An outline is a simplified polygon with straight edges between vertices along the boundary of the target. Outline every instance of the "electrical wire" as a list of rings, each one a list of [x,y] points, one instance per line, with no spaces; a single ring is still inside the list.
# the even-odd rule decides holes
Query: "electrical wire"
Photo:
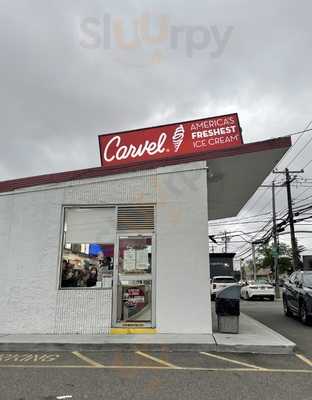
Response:
[[[296,134],[300,134],[300,136],[295,143],[288,152],[287,151],[278,163],[276,167],[281,164],[281,163],[289,154],[289,152],[293,151],[295,147],[304,136],[306,132],[308,132],[312,130],[308,128],[312,125],[312,121],[311,119],[306,126],[303,131],[295,133],[294,135]],[[287,167],[289,167],[292,162],[299,156],[306,147],[306,143],[301,150],[287,163]],[[268,188],[267,189],[267,190],[263,192],[259,199],[258,198],[254,206],[260,201],[267,192]],[[277,197],[280,192],[281,192],[281,188],[276,191],[275,196]],[[269,201],[261,210],[261,211],[265,209],[270,203]],[[252,197],[246,204],[245,207],[248,207],[249,202],[252,201]],[[311,140],[312,142],[312,135],[309,141],[309,144]]]
[[[306,149],[307,145],[308,144],[312,141],[312,135],[311,137],[308,142],[308,143],[305,143],[301,150],[287,163],[287,167],[289,167],[291,163],[297,159],[300,154]],[[310,131],[309,127],[310,127],[312,123],[312,119],[306,126],[299,138],[297,140],[292,148],[293,149],[304,136],[306,132]]]
[[[299,142],[304,136],[306,132],[311,131],[312,129],[308,129],[312,123],[312,119],[303,131],[295,133],[300,135],[300,136],[293,146],[290,151],[294,149]],[[244,221],[249,217],[243,217],[241,221],[235,222],[227,222],[227,221],[217,224],[210,224],[210,226],[217,226],[223,224],[225,225],[228,224],[234,225],[245,224],[250,221]],[[312,141],[312,136],[309,140],[299,151],[287,164],[287,167],[289,167],[291,163],[297,159],[300,154],[305,150],[307,145]],[[253,242],[261,232],[262,233],[272,222],[270,219],[262,228],[258,230],[256,234],[252,239]],[[244,250],[245,244],[237,249],[241,253],[236,257],[241,257],[246,254],[250,254],[250,250]],[[267,193],[269,186],[260,196],[253,205],[254,208],[259,202]],[[263,238],[267,240],[271,237],[272,233],[272,229],[269,229],[266,233]],[[266,209],[266,208],[271,202],[271,200],[261,208],[260,212]],[[281,192],[282,188],[280,187],[275,194],[276,198]],[[255,199],[251,198],[244,207],[248,207],[250,202],[251,202]],[[282,158],[277,165],[278,166],[289,153],[287,153]],[[300,185],[300,187],[306,187],[310,188],[312,186],[304,185],[306,186]],[[303,169],[312,162],[312,160],[306,164]],[[251,221],[251,223],[260,223],[260,221]],[[307,190],[300,194],[300,198]],[[305,199],[301,200],[301,202],[311,197],[309,196]],[[270,213],[264,213],[265,216]],[[247,209],[243,211],[248,211],[248,209]],[[305,182],[308,183],[307,179]],[[297,198],[295,201],[299,199]]]

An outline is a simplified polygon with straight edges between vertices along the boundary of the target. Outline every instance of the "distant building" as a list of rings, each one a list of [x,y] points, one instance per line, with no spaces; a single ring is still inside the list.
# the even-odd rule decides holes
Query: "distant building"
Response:
[[[304,255],[303,258],[303,269],[306,270],[312,270],[312,255]]]
[[[233,260],[236,253],[210,253],[210,276],[211,280],[214,276],[234,276],[233,265]]]

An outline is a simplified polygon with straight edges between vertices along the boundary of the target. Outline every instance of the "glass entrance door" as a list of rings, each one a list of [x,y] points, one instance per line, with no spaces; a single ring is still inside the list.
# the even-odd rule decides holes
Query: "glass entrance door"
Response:
[[[117,252],[115,260],[114,283],[114,303],[113,307],[114,319],[114,326],[154,326],[154,303],[153,299],[154,293],[153,277],[154,273],[154,239],[152,234],[146,234],[142,235],[129,235],[125,236],[121,235],[118,237]]]

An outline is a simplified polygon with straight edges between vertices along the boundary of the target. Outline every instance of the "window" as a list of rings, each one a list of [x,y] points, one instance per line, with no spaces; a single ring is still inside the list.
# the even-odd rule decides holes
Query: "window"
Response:
[[[61,265],[61,288],[112,288],[112,282],[114,263],[114,247],[116,228],[114,208],[65,208],[65,216]]]

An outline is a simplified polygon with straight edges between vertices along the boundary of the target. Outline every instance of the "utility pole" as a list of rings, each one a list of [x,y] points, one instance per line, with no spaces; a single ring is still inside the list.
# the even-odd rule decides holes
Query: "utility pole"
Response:
[[[230,237],[227,235],[227,231],[224,231],[224,237],[223,235],[222,240],[224,243],[224,253],[227,253],[228,247],[228,242],[230,241]]]
[[[275,296],[276,298],[280,298],[279,282],[279,276],[278,259],[279,255],[278,242],[277,236],[276,217],[276,212],[275,191],[275,183],[273,180],[272,185],[272,208],[273,230],[273,240],[274,246],[272,250],[272,254],[274,259],[274,266],[273,270],[275,277]]]
[[[227,244],[228,236],[227,238],[227,233],[225,230],[224,235],[225,249],[225,253],[227,253]]]
[[[241,257],[239,261],[240,265],[239,263],[240,267],[240,279],[243,280],[243,270],[242,265],[242,261]]]
[[[291,188],[291,183],[290,174],[288,168],[285,169],[286,175],[286,179],[287,197],[289,214],[290,232],[292,249],[292,253],[294,269],[297,270],[299,269],[299,258],[297,245],[296,236],[295,238],[294,222],[292,205]]]
[[[252,252],[253,268],[253,280],[256,281],[257,275],[256,265],[255,248],[255,243],[253,242],[251,243],[252,247]]]
[[[290,231],[292,251],[293,264],[294,270],[298,270],[300,268],[298,248],[297,245],[297,241],[295,235],[294,222],[292,205],[291,186],[291,182],[296,178],[291,178],[290,174],[297,173],[301,173],[305,172],[303,170],[297,171],[291,171],[287,168],[286,167],[284,171],[273,171],[273,173],[276,173],[285,174],[286,178],[285,184],[286,186],[287,191],[288,211],[288,215],[290,227]]]

